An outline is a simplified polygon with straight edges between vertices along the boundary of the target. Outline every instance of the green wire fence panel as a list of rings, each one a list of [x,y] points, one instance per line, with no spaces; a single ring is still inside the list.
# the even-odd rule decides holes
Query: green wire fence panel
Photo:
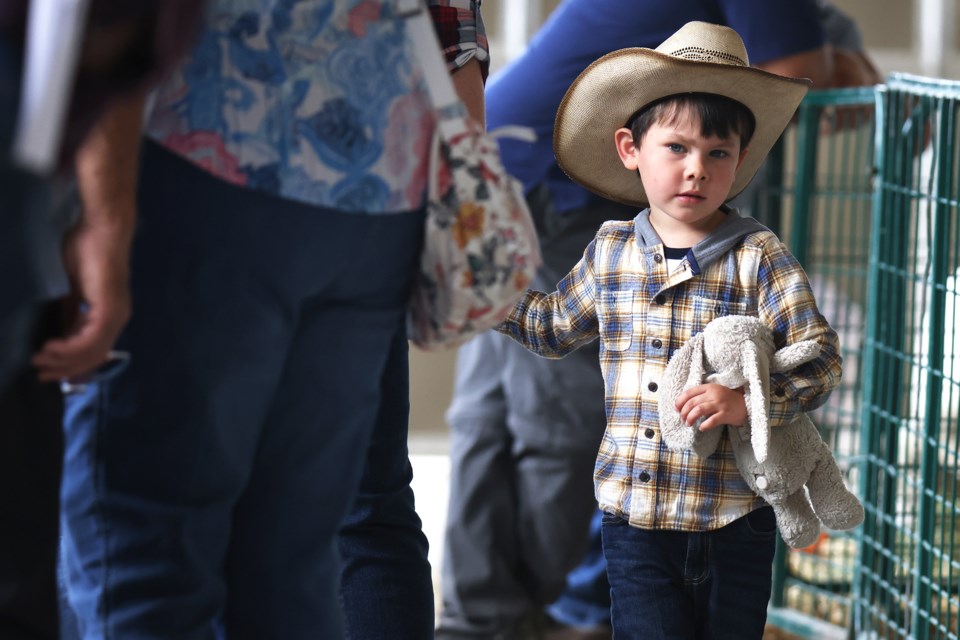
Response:
[[[845,377],[827,405],[813,415],[823,436],[831,446],[851,488],[857,490],[860,484],[857,472],[862,467],[860,437],[862,357],[866,325],[871,218],[875,168],[874,88],[811,92],[801,105],[795,126],[791,127],[770,157],[763,179],[765,184],[753,198],[753,215],[779,232],[806,269],[821,310],[840,335]],[[841,637],[851,618],[850,604],[856,571],[859,531],[845,532],[824,531],[819,542],[804,551],[790,550],[780,544],[775,567],[770,620],[774,625],[811,638]]]
[[[844,362],[844,382],[816,417],[822,433],[867,509],[865,525],[852,532],[827,532],[816,545],[800,552],[779,547],[770,612],[772,624],[811,638],[960,640],[960,348],[957,333],[960,329],[960,83],[897,75],[876,89],[811,92],[766,167],[761,187],[751,198],[753,214],[779,232],[807,269],[821,308],[840,335]]]
[[[960,145],[960,83],[894,75],[878,94],[876,151],[879,171],[874,196],[870,238],[866,340],[863,353],[862,452],[859,488],[868,513],[860,535],[849,625],[852,637],[930,640],[959,639],[960,583],[960,462],[960,354],[957,343],[960,318],[960,224],[958,176]]]

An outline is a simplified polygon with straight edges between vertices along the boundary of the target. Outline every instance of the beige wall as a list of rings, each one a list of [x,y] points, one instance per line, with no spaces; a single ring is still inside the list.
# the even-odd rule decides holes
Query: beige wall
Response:
[[[456,349],[439,352],[425,352],[411,346],[410,358],[411,374],[411,402],[410,427],[413,435],[441,435],[447,430],[443,415],[452,394],[452,379],[456,354]]]
[[[908,0],[836,0],[836,5],[854,18],[860,26],[867,48],[911,48],[914,28],[914,3]]]

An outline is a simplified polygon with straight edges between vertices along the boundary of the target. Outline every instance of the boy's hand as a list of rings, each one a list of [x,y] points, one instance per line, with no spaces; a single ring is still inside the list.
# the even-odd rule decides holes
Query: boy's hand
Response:
[[[709,383],[694,387],[683,392],[676,401],[676,408],[684,424],[691,425],[701,418],[705,418],[699,429],[705,431],[725,424],[737,426],[742,426],[746,423],[747,415],[743,389],[731,389],[715,383]]]

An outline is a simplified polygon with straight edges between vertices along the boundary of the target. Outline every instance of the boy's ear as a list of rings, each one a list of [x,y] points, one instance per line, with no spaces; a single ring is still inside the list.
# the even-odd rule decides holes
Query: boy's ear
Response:
[[[638,164],[636,156],[637,148],[635,144],[631,130],[628,128],[620,128],[615,132],[614,136],[616,148],[621,161],[626,168],[632,171],[638,170]]]
[[[735,171],[739,171],[740,168],[749,152],[749,148],[743,148],[740,152],[738,163]]]

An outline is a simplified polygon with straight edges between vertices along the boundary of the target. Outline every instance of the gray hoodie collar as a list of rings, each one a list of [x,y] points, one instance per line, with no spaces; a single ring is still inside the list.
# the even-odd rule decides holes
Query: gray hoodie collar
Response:
[[[743,238],[752,233],[770,230],[751,217],[742,215],[738,209],[723,207],[728,216],[711,234],[688,251],[687,256],[693,275],[699,274],[707,266],[729,251]],[[648,248],[664,244],[649,221],[649,207],[641,212],[634,218],[635,234],[641,247]]]

